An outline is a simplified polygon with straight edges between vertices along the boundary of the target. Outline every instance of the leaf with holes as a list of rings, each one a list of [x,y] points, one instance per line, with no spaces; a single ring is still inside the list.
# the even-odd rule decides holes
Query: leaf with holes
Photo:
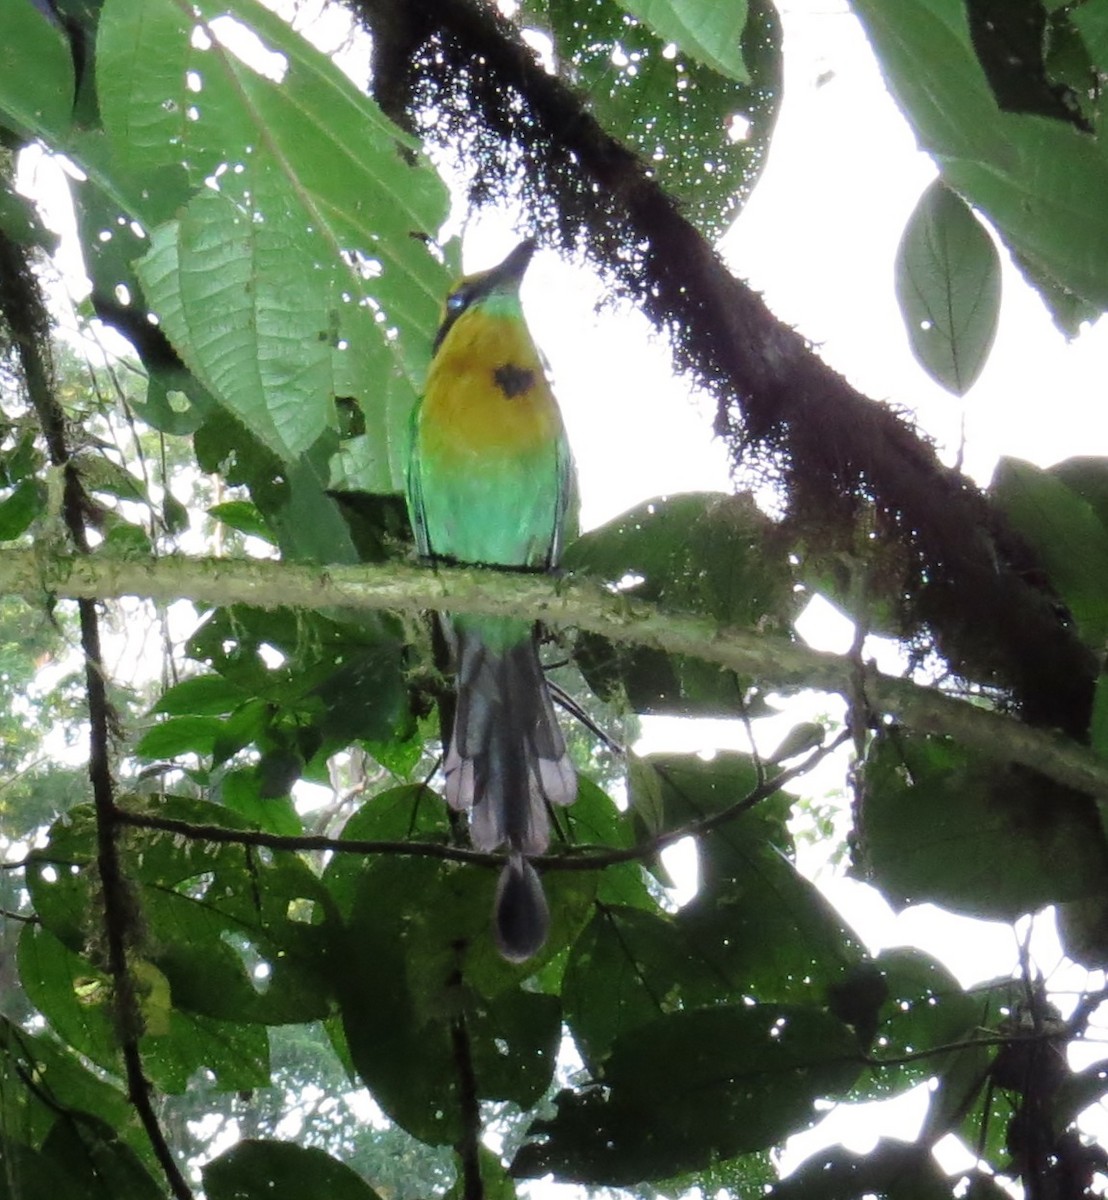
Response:
[[[173,0],[106,0],[96,48],[105,129],[121,171],[154,172],[186,162],[192,195],[171,220],[154,225],[138,272],[147,300],[179,354],[209,391],[281,458],[291,462],[338,425],[334,397],[353,397],[366,413],[366,431],[383,450],[377,491],[402,487],[407,420],[434,333],[446,275],[419,238],[434,233],[445,214],[445,190],[402,132],[327,59],[278,18],[250,0],[200,4],[186,20]],[[255,43],[249,51],[241,44],[242,26],[249,26]],[[404,380],[404,389],[383,387],[387,378]]]
[[[600,1078],[591,1085],[561,1091],[555,1099],[556,1115],[533,1123],[531,1132],[543,1138],[523,1146],[511,1166],[514,1177],[533,1178],[552,1171],[562,1180],[605,1186],[620,1186],[703,1168],[715,1161],[770,1146],[816,1119],[815,1100],[847,1089],[861,1068],[855,1035],[837,1019],[818,1009],[775,1005],[724,1006],[668,1014],[617,1039]]]

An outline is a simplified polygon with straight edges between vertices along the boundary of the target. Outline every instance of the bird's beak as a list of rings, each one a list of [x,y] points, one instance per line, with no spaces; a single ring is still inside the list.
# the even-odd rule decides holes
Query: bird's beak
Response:
[[[518,287],[536,249],[536,239],[529,238],[518,245],[500,264],[489,271],[489,278],[497,285],[509,284]]]

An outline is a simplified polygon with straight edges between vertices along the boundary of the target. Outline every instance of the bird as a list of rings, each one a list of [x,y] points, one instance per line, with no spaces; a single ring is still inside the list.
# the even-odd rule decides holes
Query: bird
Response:
[[[519,287],[537,245],[532,238],[521,243],[497,267],[463,278],[447,295],[422,395],[413,409],[406,498],[417,550],[424,561],[539,572],[555,571],[564,545],[577,526],[577,495],[575,469],[562,416],[522,310]],[[550,838],[549,805],[571,805],[578,783],[540,660],[538,624],[527,619],[443,614],[442,625],[452,652],[456,698],[453,724],[443,762],[445,800],[455,810],[469,812],[470,841],[483,852],[507,848],[495,895],[492,926],[498,951],[510,962],[522,964],[543,948],[551,920],[541,881],[530,859],[546,851]]]

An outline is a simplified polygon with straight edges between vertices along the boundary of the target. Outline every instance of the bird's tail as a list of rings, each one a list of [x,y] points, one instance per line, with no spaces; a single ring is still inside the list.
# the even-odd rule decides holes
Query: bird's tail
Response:
[[[471,839],[478,849],[490,852],[505,844],[510,854],[498,887],[494,923],[498,946],[511,961],[522,961],[534,954],[545,940],[549,917],[539,878],[527,857],[545,852],[550,840],[547,804],[568,805],[575,799],[577,783],[538,657],[535,629],[528,622],[499,618],[456,618],[457,702],[453,732],[444,767],[446,799],[453,808],[470,812]]]

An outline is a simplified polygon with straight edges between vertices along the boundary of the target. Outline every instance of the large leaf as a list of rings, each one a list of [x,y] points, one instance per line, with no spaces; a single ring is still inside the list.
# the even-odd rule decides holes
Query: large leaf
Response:
[[[860,944],[819,890],[797,871],[791,860],[792,844],[786,825],[791,801],[781,794],[697,837],[701,882],[697,894],[675,918],[686,948],[732,989],[760,1000],[815,1002],[847,970],[864,958]],[[694,755],[653,756],[647,760],[661,775],[666,827],[717,816],[749,795],[758,779],[750,758],[737,754],[720,754],[707,764]]]
[[[70,48],[61,26],[47,19],[40,7],[29,0],[6,0],[0,7],[0,120],[25,135],[42,137],[48,142],[57,140],[68,129],[74,103],[74,74]]]
[[[815,1118],[814,1100],[847,1089],[860,1068],[857,1046],[851,1030],[825,1012],[808,1008],[761,1004],[723,1006],[668,1014],[617,1039],[597,1086],[562,1091],[556,1098],[557,1115],[531,1127],[545,1140],[525,1145],[512,1164],[513,1175],[531,1178],[553,1170],[561,1179],[596,1185],[617,1186],[702,1168],[714,1161],[770,1146]]]
[[[1099,201],[1108,190],[1108,164],[1103,139],[1090,137],[1069,123],[1048,117],[1002,112],[974,49],[963,0],[923,0],[907,5],[878,0],[853,0],[853,6],[877,52],[892,92],[913,125],[923,146],[937,158],[945,181],[988,217],[1011,248],[1030,264],[1033,274],[1103,308],[1108,304],[1108,208]],[[1051,286],[1043,292],[1049,303]]]
[[[1108,529],[1108,458],[1093,456],[1074,456],[1049,467],[1049,474],[1059,480],[1089,504],[1103,525]]]
[[[1058,474],[1017,459],[1002,458],[997,465],[989,490],[992,499],[1018,533],[1030,544],[1053,586],[1065,602],[1083,639],[1099,653],[1108,641],[1108,530],[1102,517],[1103,507],[1094,505],[1062,480],[1075,477],[1073,472]],[[1091,486],[1088,472],[1080,476]]]
[[[938,179],[924,191],[907,225],[898,248],[895,265],[896,293],[914,355],[931,377],[956,395],[963,395],[977,379],[992,347],[999,315],[1001,288],[1000,261],[992,240],[966,203]]]
[[[954,1192],[944,1173],[926,1146],[914,1145],[888,1139],[879,1141],[873,1150],[863,1155],[838,1147],[817,1152],[767,1193],[767,1200],[858,1200],[878,1195],[885,1200],[953,1200]]]
[[[946,967],[926,953],[911,947],[898,947],[884,951],[864,969],[879,974],[885,994],[872,1011],[872,1044],[869,1048],[873,1059],[887,1061],[889,1065],[871,1068],[857,1086],[857,1093],[869,1099],[887,1096],[935,1075],[946,1063],[945,1057],[912,1057],[930,1049],[952,1044],[967,1036],[980,1020],[980,1003],[964,991]],[[848,987],[841,985],[833,991],[832,1011],[861,1032],[858,1021],[842,1008]]]
[[[666,914],[625,906],[603,906],[575,942],[566,967],[562,991],[566,1021],[585,1062],[594,1074],[598,1074],[617,1039],[645,1026],[666,1013],[731,996],[735,989],[688,943],[679,923]]]
[[[402,484],[406,421],[435,327],[445,276],[415,235],[432,234],[445,214],[445,190],[425,162],[415,159],[404,135],[321,54],[252,0],[234,0],[230,13],[259,36],[258,48],[244,60],[228,28],[226,4],[201,5],[190,18],[171,0],[106,0],[100,24],[96,58],[105,126],[115,160],[123,171],[157,172],[184,161],[194,194],[175,218],[152,229],[150,251],[138,266],[144,292],[177,350],[204,385],[282,459],[293,461],[337,425],[334,397],[354,397],[365,411],[367,430],[385,451],[378,491]],[[406,391],[381,388],[389,374],[406,381]]]
[[[893,905],[933,902],[969,915],[1010,920],[1048,904],[1097,893],[1102,888],[1108,860],[1103,833],[1091,803],[1024,769],[1005,766],[949,741],[898,730],[877,737],[867,757],[865,797],[860,811],[856,863]]]
[[[786,636],[801,605],[784,543],[779,540],[773,523],[758,510],[750,497],[692,493],[650,500],[567,546],[563,561],[567,568],[599,577],[615,585],[624,595],[710,615],[719,622]],[[611,643],[592,635],[579,638],[577,660],[590,685],[603,696],[624,693],[635,711],[684,715],[745,714],[745,684],[733,673],[691,658]]]
[[[98,1117],[75,1121],[61,1116],[55,1123],[42,1148],[43,1154],[61,1165],[72,1178],[74,1194],[94,1200],[164,1200],[164,1188],[145,1167],[131,1148],[117,1136],[113,1128]]]
[[[357,1072],[390,1117],[416,1137],[433,1144],[451,1144],[460,1138],[463,1121],[458,1067],[459,1037],[465,1041],[478,1096],[511,1101],[525,1108],[536,1102],[550,1084],[560,1035],[560,1005],[555,997],[517,987],[519,979],[535,966],[515,969],[497,958],[488,929],[496,879],[494,872],[426,859],[385,856],[369,861],[359,878],[347,930],[335,947],[336,978],[346,1042]],[[565,911],[556,890],[550,889],[552,913]],[[558,946],[557,920],[546,953]]]
[[[712,240],[726,231],[762,171],[779,106],[781,91],[781,27],[774,6],[766,0],[752,0],[748,5],[705,3],[701,0],[644,0],[644,20],[671,17],[655,32],[630,16],[615,0],[531,0],[528,9],[548,27],[557,61],[579,91],[587,97],[596,118],[608,133],[635,150],[686,214]],[[750,83],[740,82],[695,59],[697,51],[684,41],[695,25],[726,59],[721,66],[749,72]],[[677,42],[677,54],[666,49],[669,41]],[[680,23],[682,38],[675,37],[674,21]],[[702,41],[698,53],[705,56],[709,47]],[[741,42],[730,38],[741,29]]]
[[[305,1200],[310,1197],[326,1196],[328,1200],[377,1200],[378,1194],[353,1170],[318,1148],[281,1142],[245,1139],[206,1164],[202,1173],[207,1200]]]

